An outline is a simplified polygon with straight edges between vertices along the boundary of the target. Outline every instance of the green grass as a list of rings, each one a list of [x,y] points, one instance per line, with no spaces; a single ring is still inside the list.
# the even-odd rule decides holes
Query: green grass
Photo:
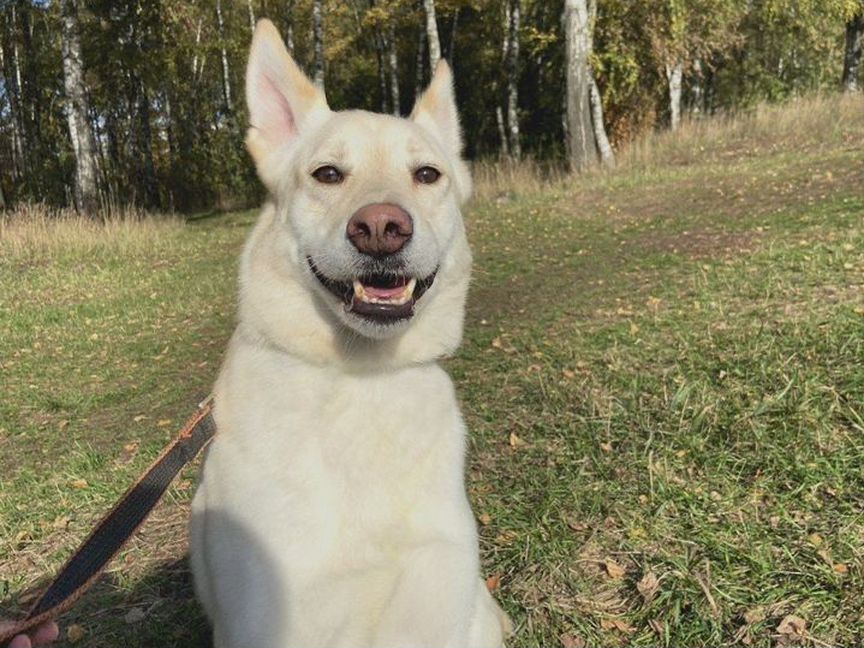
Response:
[[[864,186],[863,116],[834,126],[835,135],[822,141],[783,139],[728,156],[713,139],[703,161],[630,166],[613,173],[520,188],[486,187],[466,215],[476,260],[465,342],[459,356],[445,363],[456,381],[471,434],[468,486],[480,524],[485,572],[501,580],[496,594],[517,624],[513,646],[590,645],[861,645],[864,641]],[[214,378],[232,324],[237,256],[253,212],[156,227],[143,245],[23,247],[0,258],[0,595],[16,595],[62,561],[79,538],[156,454]],[[81,646],[208,645],[207,630],[191,594],[185,562],[185,518],[196,470],[191,468],[92,595],[62,621],[85,628]],[[776,629],[788,614],[808,622],[803,637],[782,636]],[[141,621],[123,620],[133,607],[144,613]]]

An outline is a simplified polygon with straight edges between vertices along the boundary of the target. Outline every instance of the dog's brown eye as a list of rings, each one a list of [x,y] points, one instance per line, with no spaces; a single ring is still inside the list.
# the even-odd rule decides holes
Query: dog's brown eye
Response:
[[[344,175],[340,170],[333,166],[328,165],[320,167],[313,172],[312,175],[318,182],[325,184],[340,184],[344,179]]]
[[[414,174],[415,181],[422,184],[434,184],[440,178],[441,174],[438,170],[430,166],[423,166],[416,170]]]

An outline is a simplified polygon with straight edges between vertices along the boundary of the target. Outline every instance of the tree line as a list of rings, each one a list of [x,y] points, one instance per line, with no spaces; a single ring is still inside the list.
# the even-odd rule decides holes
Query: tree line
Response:
[[[129,204],[155,209],[187,210],[244,205],[260,199],[260,189],[242,145],[246,116],[242,93],[245,58],[256,19],[266,16],[276,23],[295,57],[326,90],[332,108],[357,107],[406,115],[440,57],[446,57],[454,68],[468,156],[557,158],[577,171],[596,164],[614,165],[614,149],[648,130],[678,127],[682,120],[828,88],[860,93],[860,64],[864,42],[864,0],[17,0],[0,0],[0,208],[25,200],[75,206],[86,213]]]

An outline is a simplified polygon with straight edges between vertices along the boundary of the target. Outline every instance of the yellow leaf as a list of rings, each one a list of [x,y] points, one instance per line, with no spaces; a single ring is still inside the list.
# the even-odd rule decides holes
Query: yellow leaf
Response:
[[[515,432],[511,432],[509,438],[509,442],[510,446],[514,448],[519,447],[525,446],[526,442],[519,437]]]
[[[166,427],[170,425],[171,425],[172,421],[171,419],[162,419],[157,422],[157,426],[160,427]]]
[[[482,526],[487,526],[492,523],[492,517],[489,513],[485,512],[480,515],[478,519]]]
[[[833,564],[833,570],[839,574],[844,575],[848,573],[848,568],[846,564],[841,563]]]
[[[639,332],[640,328],[639,327],[636,323],[632,322],[631,322],[629,330],[630,335],[632,336],[636,336]]]
[[[76,643],[82,639],[83,639],[86,633],[83,627],[77,624],[73,624],[68,627],[67,632],[67,640],[71,643]]]
[[[615,580],[624,576],[627,571],[615,561],[610,558],[604,559],[604,565],[608,575]]]
[[[89,483],[84,479],[76,479],[71,481],[69,485],[73,488],[78,489],[85,489],[89,487]]]

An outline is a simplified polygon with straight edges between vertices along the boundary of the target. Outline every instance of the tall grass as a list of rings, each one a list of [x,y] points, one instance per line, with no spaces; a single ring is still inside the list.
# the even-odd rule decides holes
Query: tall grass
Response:
[[[44,259],[66,254],[84,255],[110,249],[113,254],[125,254],[142,251],[181,229],[184,222],[179,217],[168,215],[153,215],[139,209],[128,208],[109,212],[98,220],[77,214],[74,210],[54,208],[40,203],[33,204],[23,203],[11,211],[0,213],[0,261],[39,259]]]
[[[640,174],[663,168],[700,163],[730,161],[769,152],[789,152],[859,144],[864,140],[864,99],[859,95],[827,94],[794,99],[782,104],[759,104],[751,110],[734,114],[694,117],[685,120],[677,131],[651,132],[616,151],[617,167],[613,170],[595,168],[577,175],[570,174],[563,163],[542,163],[532,159],[517,161],[504,158],[480,160],[473,165],[476,199],[483,202],[515,194],[536,193],[565,182],[574,183],[592,183],[600,176]]]

